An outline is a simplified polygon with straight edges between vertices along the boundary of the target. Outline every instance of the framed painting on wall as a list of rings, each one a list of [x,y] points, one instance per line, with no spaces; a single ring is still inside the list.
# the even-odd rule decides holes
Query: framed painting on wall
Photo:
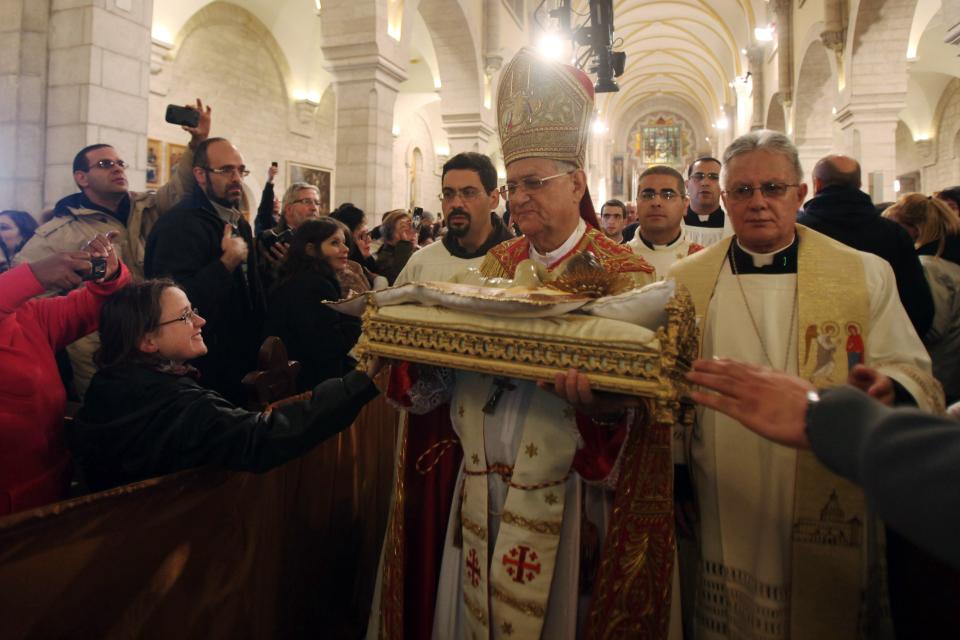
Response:
[[[331,208],[331,195],[332,173],[330,169],[308,165],[288,160],[286,164],[287,172],[287,186],[297,182],[304,182],[318,188],[320,203],[319,212],[321,216],[329,215]]]
[[[174,169],[177,165],[186,149],[185,145],[171,143],[167,143],[167,161],[164,174],[164,182],[168,181]]]
[[[146,187],[149,189],[155,189],[160,186],[162,177],[163,143],[157,139],[148,138],[147,143],[146,178]]]
[[[614,156],[612,159],[611,184],[611,196],[624,196],[624,160],[623,156]]]

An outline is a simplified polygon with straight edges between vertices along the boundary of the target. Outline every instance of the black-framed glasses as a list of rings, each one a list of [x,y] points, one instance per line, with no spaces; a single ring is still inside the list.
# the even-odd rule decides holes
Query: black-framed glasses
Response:
[[[741,185],[737,186],[732,189],[725,191],[727,197],[735,201],[744,201],[752,198],[755,191],[760,191],[761,195],[766,199],[779,199],[783,198],[789,188],[799,187],[801,184],[793,184],[774,182],[763,183],[756,187],[748,185]]]
[[[250,171],[243,165],[236,167],[231,165],[227,165],[222,167],[214,169],[207,166],[206,170],[217,175],[221,175],[232,176],[235,172],[241,177],[246,177],[250,175]]]
[[[462,189],[444,188],[438,197],[442,202],[449,203],[454,201],[459,197],[466,202],[471,202],[485,193],[483,190],[472,187],[466,187]]]
[[[720,177],[720,174],[715,172],[695,172],[689,177],[698,182],[702,182],[705,178],[709,179],[713,181],[719,181]]]
[[[311,198],[303,198],[295,200],[290,204],[297,204],[308,205],[312,204],[318,208],[321,206],[321,202],[319,199]]]
[[[639,196],[641,200],[651,201],[657,197],[665,201],[671,201],[681,196],[677,191],[670,189],[663,189],[658,192],[652,189],[640,191]]]
[[[111,169],[115,166],[125,169],[129,166],[128,163],[121,159],[114,160],[112,159],[102,159],[92,164],[91,169],[95,167],[98,168],[107,170]]]
[[[522,189],[524,192],[529,193],[537,191],[543,187],[545,183],[556,178],[568,175],[577,170],[571,170],[542,178],[536,177],[527,177],[522,179],[516,183],[508,183],[498,189],[502,197],[508,198],[516,194],[518,189]]]
[[[156,327],[159,327],[170,324],[181,322],[188,325],[193,323],[195,318],[200,317],[197,308],[193,307],[185,311],[178,317],[174,319],[158,323]]]

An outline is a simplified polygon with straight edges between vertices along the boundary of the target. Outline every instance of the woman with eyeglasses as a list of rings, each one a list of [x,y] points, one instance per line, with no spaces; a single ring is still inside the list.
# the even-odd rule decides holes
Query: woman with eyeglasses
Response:
[[[93,379],[76,420],[67,427],[67,440],[86,485],[92,490],[101,490],[202,465],[215,464],[232,470],[263,472],[299,456],[350,425],[362,407],[379,393],[371,378],[381,366],[376,362],[364,373],[355,370],[317,386],[309,399],[295,398],[267,412],[250,412],[233,405],[216,392],[203,387],[189,361],[208,352],[203,337],[204,319],[193,309],[187,295],[170,280],[148,280],[124,287],[103,305],[100,320],[101,347],[95,356],[100,369]]]
[[[326,379],[341,376],[353,369],[356,363],[348,354],[359,338],[361,329],[359,319],[339,313],[323,305],[321,301],[342,299],[344,293],[336,276],[347,268],[349,250],[346,242],[347,228],[338,221],[328,217],[304,222],[295,230],[281,273],[279,282],[269,300],[265,336],[277,336],[283,340],[291,359],[302,363],[297,382],[298,390],[307,390]]]

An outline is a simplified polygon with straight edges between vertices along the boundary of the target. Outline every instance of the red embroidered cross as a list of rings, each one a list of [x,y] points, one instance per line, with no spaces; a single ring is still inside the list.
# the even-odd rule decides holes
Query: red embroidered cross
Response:
[[[528,547],[523,545],[519,545],[503,556],[502,563],[507,569],[507,573],[517,582],[521,584],[532,581],[541,571],[541,564],[537,562],[538,557],[537,553]]]
[[[481,575],[480,572],[480,566],[477,554],[474,549],[470,549],[466,564],[466,568],[468,576],[472,585],[476,588],[479,584]]]

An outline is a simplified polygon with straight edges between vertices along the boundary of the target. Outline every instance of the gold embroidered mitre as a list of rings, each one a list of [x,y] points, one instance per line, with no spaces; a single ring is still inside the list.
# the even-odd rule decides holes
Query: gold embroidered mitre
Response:
[[[594,92],[589,78],[581,71],[571,66],[544,59],[529,48],[523,48],[510,61],[502,74],[498,90],[498,125],[505,166],[524,158],[545,158],[572,163],[580,168],[584,167],[589,125],[594,106]]]

